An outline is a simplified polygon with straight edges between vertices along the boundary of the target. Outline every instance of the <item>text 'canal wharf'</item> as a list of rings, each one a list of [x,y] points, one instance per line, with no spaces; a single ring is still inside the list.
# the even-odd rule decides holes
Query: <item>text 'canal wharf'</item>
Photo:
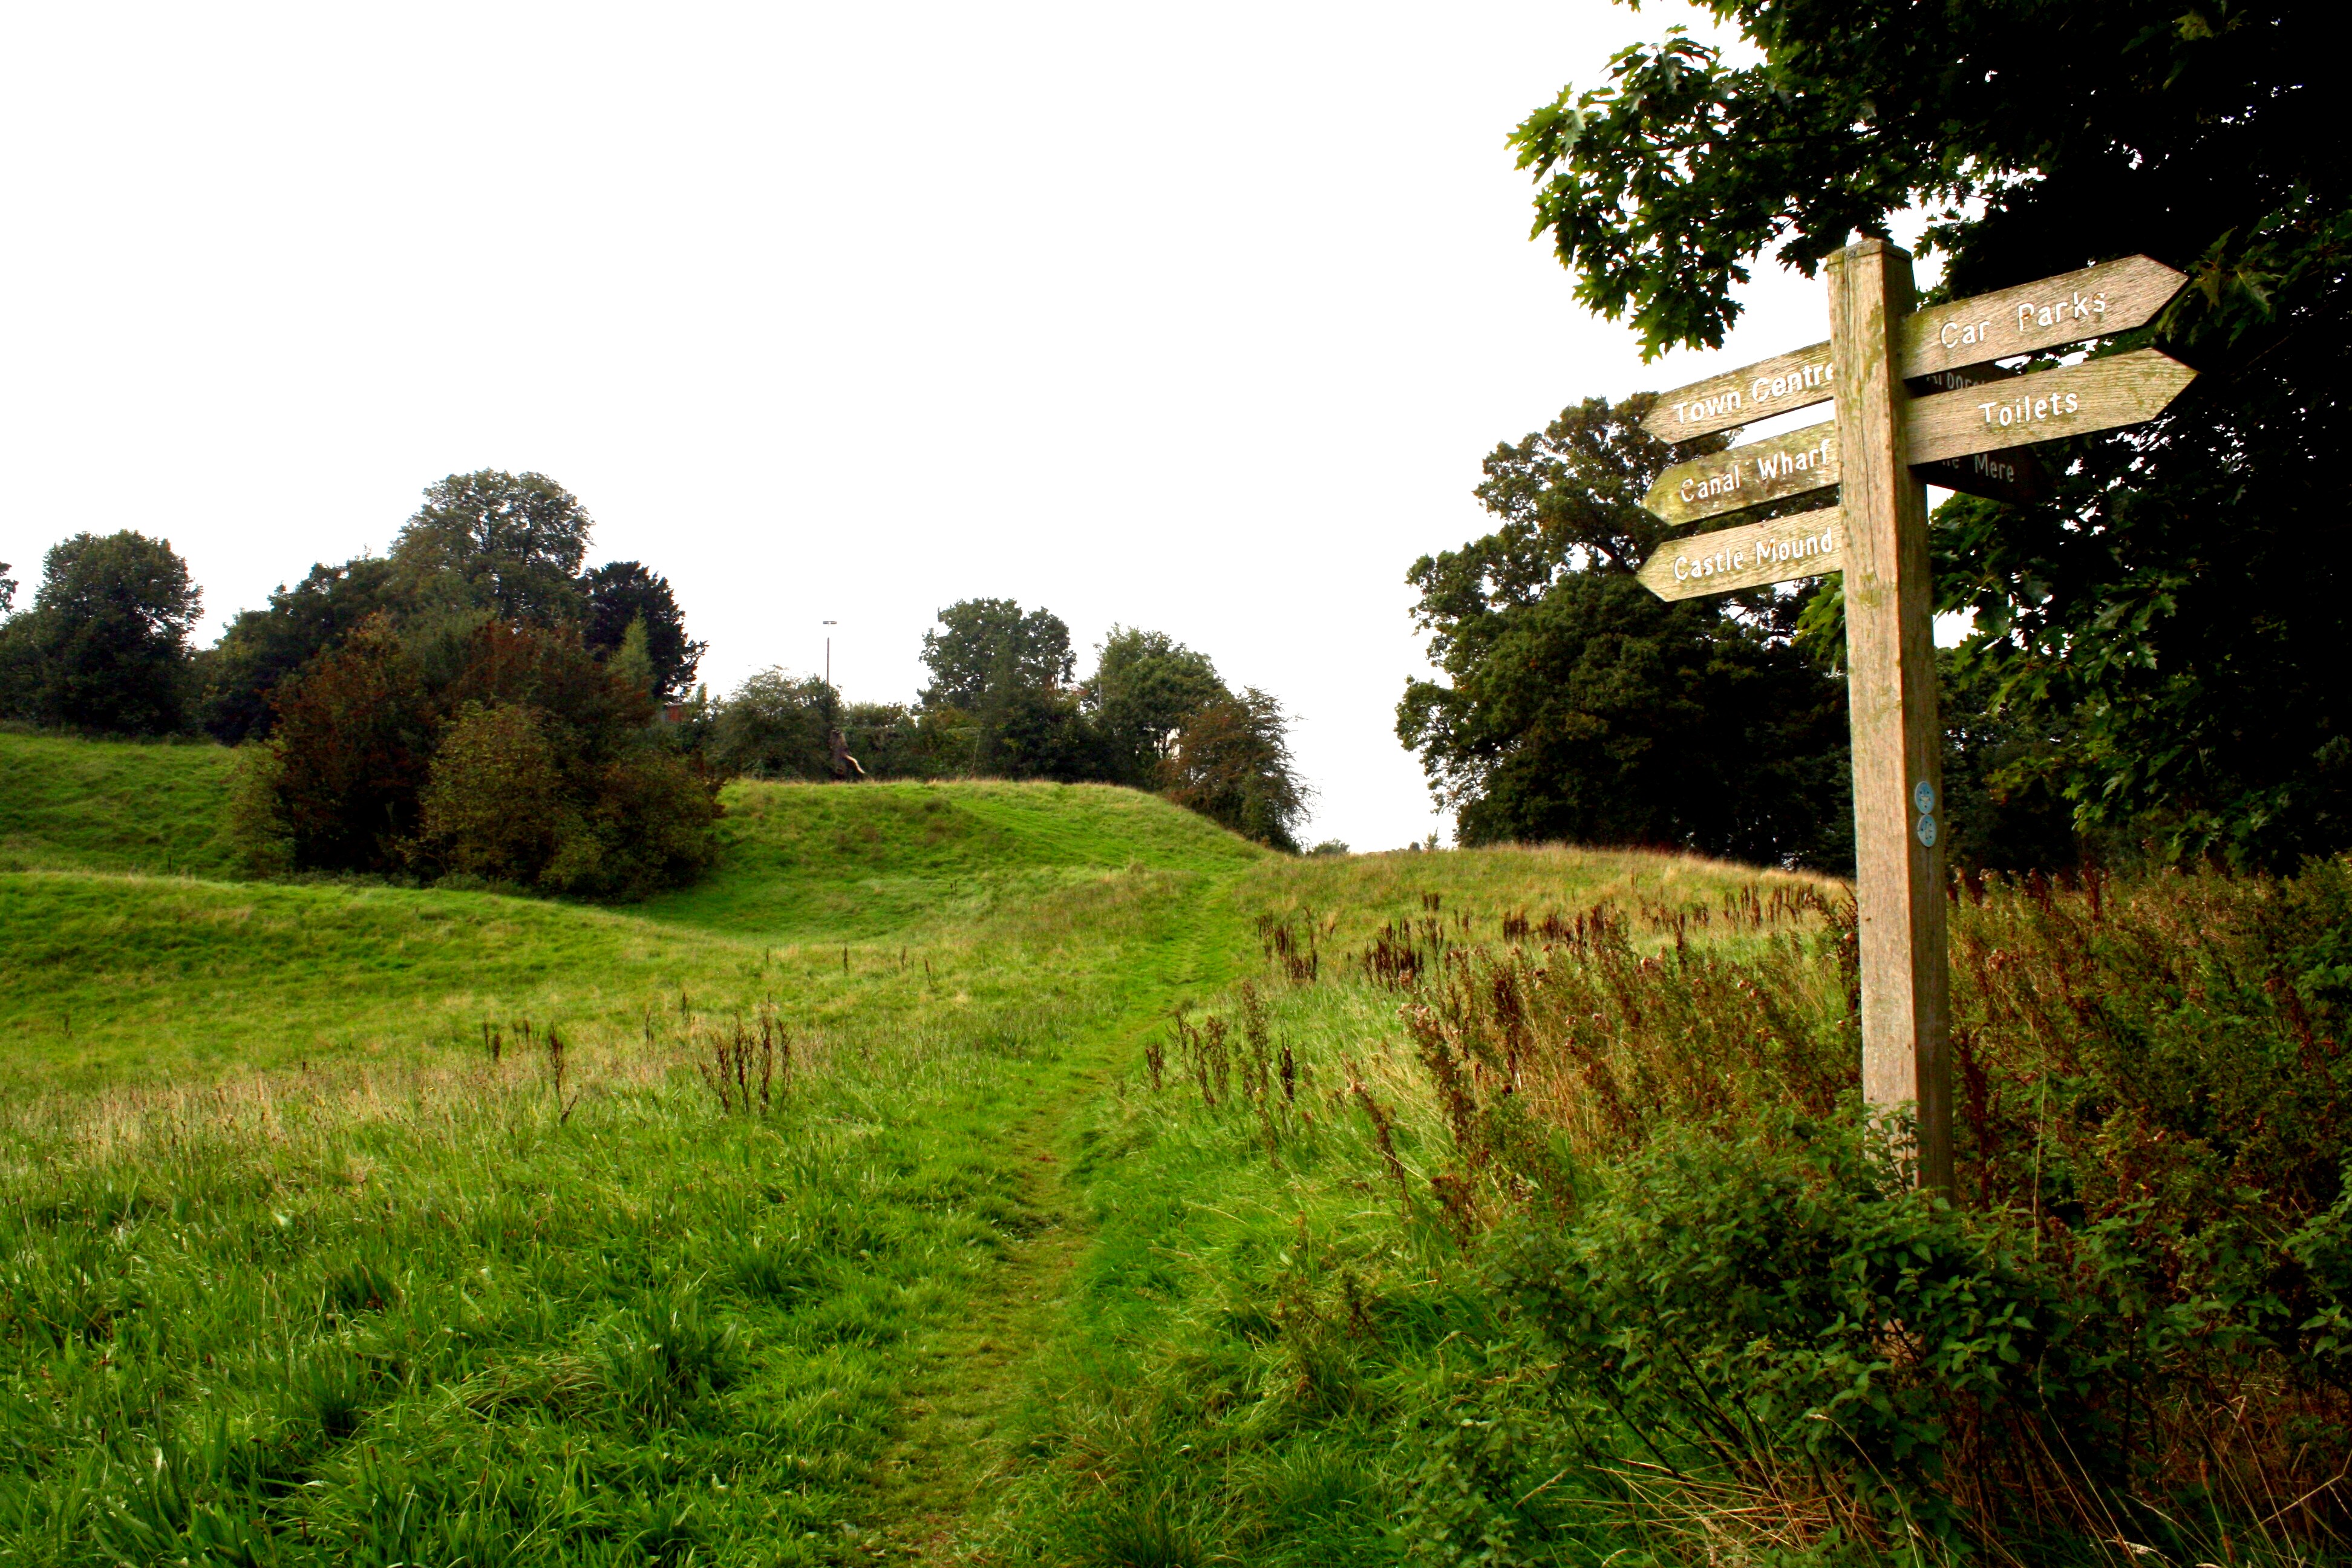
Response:
[[[2195,372],[2151,349],[2021,373],[1993,363],[2131,330],[2148,322],[2186,281],[2176,270],[2136,256],[1927,310],[1915,310],[1909,254],[1882,240],[1864,240],[1829,258],[1831,339],[1661,396],[1643,426],[1654,437],[1685,442],[1828,401],[1832,420],[1667,468],[1643,502],[1667,523],[1686,523],[1817,494],[1832,505],[1685,538],[1660,548],[1639,571],[1641,582],[1670,601],[1843,573],[1853,768],[1864,1092],[1874,1106],[1916,1108],[1918,1184],[1949,1192],[1953,1157],[1940,770],[1925,492],[1927,482],[2002,500],[2026,500],[2046,489],[2045,476],[2021,446],[2137,423],[2162,412]]]

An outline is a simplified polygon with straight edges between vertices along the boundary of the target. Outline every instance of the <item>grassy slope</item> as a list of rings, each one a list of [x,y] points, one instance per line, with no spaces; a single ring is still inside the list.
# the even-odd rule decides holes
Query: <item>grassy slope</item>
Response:
[[[1461,943],[1496,942],[1506,913],[1572,916],[1605,900],[1634,915],[1637,943],[1669,944],[1673,914],[1716,906],[1733,889],[1791,887],[1810,879],[1679,857],[1545,847],[1267,861],[1232,883],[1225,897],[1239,917],[1314,921],[1321,944],[1323,982],[1298,987],[1254,952],[1244,966],[1265,1005],[1270,1041],[1299,1063],[1297,1098],[1261,1118],[1240,1093],[1243,1013],[1231,991],[1213,1000],[1234,1043],[1234,1081],[1210,1108],[1171,1044],[1162,1089],[1131,1059],[1113,1092],[1092,1102],[1076,1131],[1076,1181],[1097,1234],[1075,1279],[1066,1327],[1030,1363],[1020,1444],[1030,1458],[982,1532],[995,1558],[1013,1563],[1392,1564],[1408,1556],[1398,1528],[1413,1489],[1415,1430],[1442,1425],[1468,1345],[1491,1330],[1488,1307],[1431,1200],[1427,1175],[1445,1162],[1450,1140],[1398,1018],[1399,994],[1366,981],[1353,963],[1374,931],[1391,921],[1438,921]],[[1651,1562],[1622,1523],[1595,1516],[1581,1539],[1497,1545],[1500,1562]],[[1390,1119],[1407,1191],[1394,1184],[1351,1085],[1360,1081]]]
[[[481,894],[368,886],[243,884],[46,870],[0,872],[0,1026],[16,1044],[0,1068],[0,1085],[111,1080],[125,1073],[274,1066],[357,1054],[376,1059],[478,1040],[482,1024],[531,1017],[616,1037],[639,1030],[646,1007],[731,1014],[772,1000],[818,1028],[882,1013],[902,1023],[943,1022],[1022,1003],[1031,978],[994,958],[989,933],[1000,921],[1117,881],[1159,876],[1222,876],[1256,862],[1261,852],[1197,818],[1131,792],[1092,786],[1015,785],[883,786],[854,792],[796,785],[736,784],[727,792],[729,853],[719,871],[698,888],[624,911]],[[8,754],[29,775],[44,755],[73,763],[73,779],[27,792],[52,802],[50,839],[77,847],[48,865],[119,865],[137,841],[120,804],[142,787],[174,802],[199,797],[220,753],[200,748],[113,748],[42,740]],[[156,853],[186,864],[210,825],[183,813],[162,819]],[[1053,986],[1116,962],[1116,950],[1076,942],[1053,971]],[[79,790],[95,822],[77,827],[65,805]],[[108,779],[100,764],[111,754],[136,782]]]
[[[228,875],[236,862],[219,832],[220,809],[226,799],[231,752],[212,745],[134,745],[0,731],[0,870],[31,867]]]
[[[23,861],[65,869],[0,872],[0,1027],[11,1040],[0,1278],[0,1559],[156,1563],[262,1539],[279,1561],[872,1561],[876,1549],[1053,1562],[1394,1561],[1392,1436],[1464,1323],[1445,1258],[1400,1229],[1345,1082],[1359,1068],[1391,1100],[1403,1093],[1392,994],[1344,984],[1269,994],[1311,1074],[1270,1162],[1255,1121],[1143,1084],[1140,1053],[1173,1003],[1216,1004],[1228,980],[1260,969],[1257,919],[1313,920],[1336,963],[1388,920],[1469,917],[1476,935],[1505,912],[1713,897],[1741,872],[1669,858],[1528,851],[1274,859],[1151,799],[1104,789],[1000,785],[733,788],[726,868],[702,887],[625,912],[391,888],[257,885],[91,874],[150,852],[194,864],[208,825],[186,810],[143,839],[124,803],[144,787],[190,799],[217,752],[112,750],[143,786],[105,777],[104,749],[37,742],[84,776],[39,785],[52,814]],[[719,1117],[685,1064],[708,1053],[708,1026],[771,1001],[798,1043],[829,1058],[765,1118]],[[480,1024],[557,1020],[575,1040],[568,1117],[540,1058],[481,1059]],[[1378,1356],[1351,1352],[1343,1327],[1359,1309],[1385,1326]],[[278,1067],[209,1094],[135,1086]],[[1400,1100],[1400,1148],[1411,1163],[1432,1125]]]
[[[0,1560],[32,1562],[176,1561],[201,1548],[276,1561],[606,1560],[832,1561],[859,1550],[873,1519],[957,1512],[971,1485],[959,1429],[922,1419],[979,1327],[1032,1315],[1020,1267],[1060,1217],[1040,1147],[1172,994],[1214,989],[1240,937],[1213,893],[1261,854],[1150,798],[1115,791],[979,785],[856,792],[739,785],[728,869],[692,894],[629,912],[379,887],[252,885],[48,869],[0,874],[0,1023],[10,1041],[0,1265]],[[735,1012],[772,1002],[803,1060],[822,1059],[764,1118],[719,1117],[689,1068]],[[539,1055],[483,1059],[478,1025],[526,1016],[570,1035],[568,1104]],[[78,829],[84,845],[122,836],[117,818]]]

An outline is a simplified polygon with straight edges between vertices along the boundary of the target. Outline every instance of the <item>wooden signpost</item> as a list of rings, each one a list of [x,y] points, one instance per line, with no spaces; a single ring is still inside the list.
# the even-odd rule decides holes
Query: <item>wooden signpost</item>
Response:
[[[1832,505],[1679,539],[1657,550],[1638,575],[1659,596],[1675,600],[1843,572],[1853,766],[1864,1094],[1874,1107],[1916,1106],[1918,1184],[1950,1191],[1952,1155],[1940,759],[1925,489],[1928,482],[2005,500],[2031,493],[2042,476],[2020,447],[2143,421],[2162,411],[2195,373],[2153,349],[2017,374],[1993,363],[2129,330],[2152,319],[2186,279],[2147,257],[2133,257],[1948,305],[1915,310],[1909,254],[1882,240],[1864,240],[1829,258],[1831,340],[1661,396],[1644,428],[1664,440],[1685,441],[1826,401],[1835,405],[1832,420],[1667,468],[1644,500],[1655,515],[1679,525],[1815,494]]]

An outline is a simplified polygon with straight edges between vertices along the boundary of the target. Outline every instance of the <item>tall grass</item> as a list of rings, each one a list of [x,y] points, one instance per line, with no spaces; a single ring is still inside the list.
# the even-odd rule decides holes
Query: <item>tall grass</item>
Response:
[[[1692,879],[1672,893],[1600,885],[1550,906],[1459,908],[1426,887],[1371,915],[1338,899],[1270,902],[1260,929],[1264,977],[1213,1014],[1179,1018],[1104,1138],[1123,1158],[1096,1173],[1115,1269],[1092,1304],[1091,1355],[1034,1415],[1058,1512],[1012,1511],[1078,1561],[1120,1561],[1103,1542],[1147,1523],[1171,1533],[1163,1560],[1521,1562],[1751,1558],[2289,1563],[2344,1555],[2352,1358],[2352,1202],[2344,1184],[2352,873],[2329,863],[2283,881],[2197,876],[1956,885],[1954,923],[1960,1190],[1949,1205],[1908,1191],[1904,1129],[1861,1111],[1851,904],[1817,886]],[[1302,1464],[1347,1479],[1309,1510],[1279,1502],[1262,1477]]]
[[[797,1076],[759,1116],[725,1116],[692,1065],[715,1031],[698,1020],[655,1039],[573,1040],[561,1027],[499,1026],[479,1057],[57,1097],[11,1110],[0,1217],[0,1425],[11,1459],[0,1472],[0,1533],[14,1562],[505,1563],[732,1559],[825,1562],[866,1510],[866,1475],[894,1429],[904,1373],[894,1347],[1029,1224],[1014,1174],[970,1159],[956,1106],[987,1114],[1035,1064],[1042,1039],[977,1053],[938,1035],[862,1037],[848,1069]]]

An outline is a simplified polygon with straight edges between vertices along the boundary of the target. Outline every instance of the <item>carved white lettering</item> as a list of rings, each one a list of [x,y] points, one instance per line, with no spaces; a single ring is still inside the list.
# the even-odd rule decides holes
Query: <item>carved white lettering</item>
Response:
[[[2072,392],[2029,398],[2021,397],[2012,404],[1983,403],[1979,405],[1987,424],[2006,427],[2016,423],[2030,423],[2052,417],[2081,412],[2080,394]]]

